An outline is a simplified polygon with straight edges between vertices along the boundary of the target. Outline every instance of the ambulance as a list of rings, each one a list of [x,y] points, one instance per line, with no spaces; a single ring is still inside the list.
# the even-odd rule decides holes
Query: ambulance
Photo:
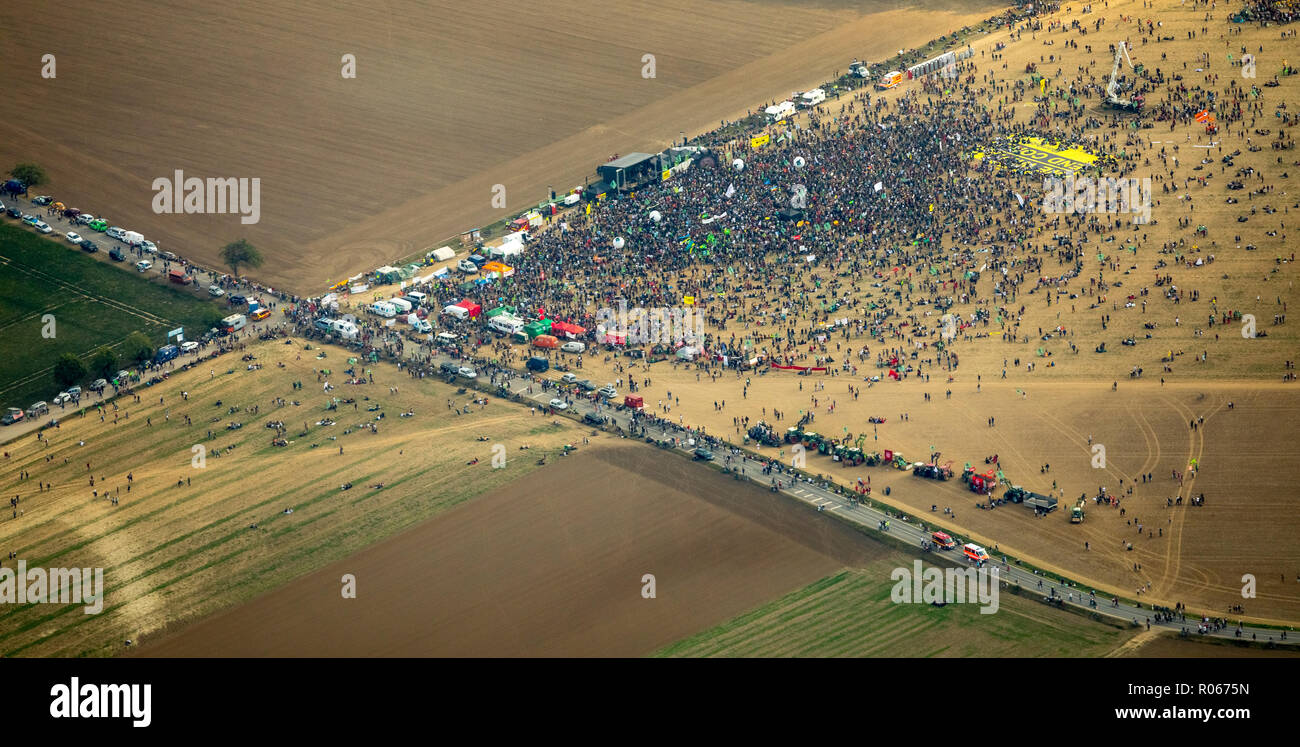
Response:
[[[963,546],[963,553],[967,561],[977,566],[981,566],[990,559],[986,549],[973,543],[968,543]]]
[[[946,533],[940,531],[932,532],[931,540],[938,549],[945,550],[955,549],[956,543],[951,536]]]
[[[886,74],[877,82],[875,87],[879,90],[888,90],[898,86],[903,82],[905,78],[903,73],[898,71],[893,71]]]

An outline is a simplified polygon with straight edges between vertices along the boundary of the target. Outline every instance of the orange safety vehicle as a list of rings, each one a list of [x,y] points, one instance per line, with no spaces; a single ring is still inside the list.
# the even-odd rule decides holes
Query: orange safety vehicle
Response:
[[[938,531],[932,533],[931,540],[939,550],[948,550],[956,548],[957,544],[951,536],[944,532]]]
[[[963,554],[970,563],[981,566],[990,559],[986,549],[973,543],[968,543],[963,546]]]

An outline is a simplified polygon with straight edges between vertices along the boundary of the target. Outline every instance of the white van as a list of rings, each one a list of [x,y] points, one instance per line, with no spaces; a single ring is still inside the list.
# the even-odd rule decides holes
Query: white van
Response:
[[[358,338],[359,331],[356,325],[350,321],[342,319],[332,321],[332,327],[334,332],[344,339],[350,340]]]
[[[522,330],[525,325],[523,320],[503,314],[490,320],[487,326],[491,330],[503,335],[510,335]]]
[[[803,108],[810,108],[822,103],[826,100],[826,95],[823,89],[818,88],[803,93],[800,97],[799,102],[799,106]]]
[[[384,318],[394,318],[397,314],[397,308],[392,304],[385,301],[379,301],[369,305],[366,309],[371,313]]]
[[[222,320],[224,329],[228,333],[236,332],[244,328],[247,322],[246,316],[242,314],[236,314],[227,317]]]
[[[442,313],[462,320],[468,318],[469,310],[465,307],[453,305],[449,305],[443,308]]]
[[[426,305],[428,298],[427,294],[417,291],[411,291],[406,294],[406,297],[410,299],[420,306]]]
[[[386,303],[396,307],[399,313],[409,313],[413,307],[411,303],[403,298],[397,297],[386,300]]]
[[[795,104],[791,101],[787,100],[773,106],[768,107],[764,110],[766,116],[769,121],[774,122],[794,114],[796,110]]]
[[[432,326],[428,321],[420,319],[416,314],[409,314],[406,318],[407,323],[418,333],[432,333]]]

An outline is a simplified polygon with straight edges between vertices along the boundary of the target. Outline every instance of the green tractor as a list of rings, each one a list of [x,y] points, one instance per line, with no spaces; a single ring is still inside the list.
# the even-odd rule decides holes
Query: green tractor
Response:
[[[823,436],[813,431],[807,431],[803,433],[801,441],[802,445],[807,449],[817,448],[823,442]]]
[[[843,447],[844,453],[841,459],[843,463],[849,466],[858,466],[863,464],[865,457],[861,449],[854,447]]]
[[[826,455],[838,454],[842,447],[841,447],[830,439],[826,439],[819,442],[817,448],[819,454]]]
[[[892,466],[900,470],[910,470],[912,466],[911,463],[900,453],[894,452]]]
[[[1070,523],[1075,524],[1083,523],[1085,515],[1085,511],[1086,499],[1081,496],[1073,507],[1070,519]]]
[[[789,444],[800,443],[803,437],[803,432],[801,428],[797,427],[792,427],[787,429],[785,436],[785,442]]]
[[[865,454],[863,463],[868,466],[877,466],[881,464],[883,457],[879,452],[872,452]]]

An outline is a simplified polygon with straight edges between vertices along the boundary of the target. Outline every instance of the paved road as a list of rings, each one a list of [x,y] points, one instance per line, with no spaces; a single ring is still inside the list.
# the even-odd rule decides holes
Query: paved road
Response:
[[[503,383],[522,400],[544,406],[555,396],[572,402],[567,412],[580,419],[587,413],[598,413],[607,417],[625,433],[636,433],[636,437],[675,441],[677,451],[690,455],[698,445],[710,446],[718,465],[727,468],[760,485],[767,486],[779,485],[780,492],[815,509],[861,525],[871,532],[886,533],[895,540],[919,548],[931,532],[885,508],[868,507],[831,484],[796,475],[786,469],[764,474],[764,467],[770,462],[716,439],[700,438],[687,429],[640,417],[634,430],[632,412],[562,392],[550,380],[545,388],[539,376],[531,377],[513,371],[508,374],[497,374],[487,382],[491,391]],[[1202,634],[1197,632],[1199,620],[1195,617],[1168,621],[1156,621],[1152,607],[1087,594],[1066,583],[1051,580],[1017,565],[1014,560],[1002,556],[993,558],[1003,582],[1042,597],[1060,599],[1060,606],[1069,606],[1156,629],[1178,632],[1185,630],[1193,637],[1204,635],[1224,639],[1237,638],[1300,645],[1300,637],[1281,641],[1279,631],[1249,626],[1230,626]],[[929,553],[929,562],[960,566],[966,563],[960,549]],[[454,361],[452,357],[436,352],[432,357],[432,364]],[[882,530],[882,523],[887,521],[888,529]]]

